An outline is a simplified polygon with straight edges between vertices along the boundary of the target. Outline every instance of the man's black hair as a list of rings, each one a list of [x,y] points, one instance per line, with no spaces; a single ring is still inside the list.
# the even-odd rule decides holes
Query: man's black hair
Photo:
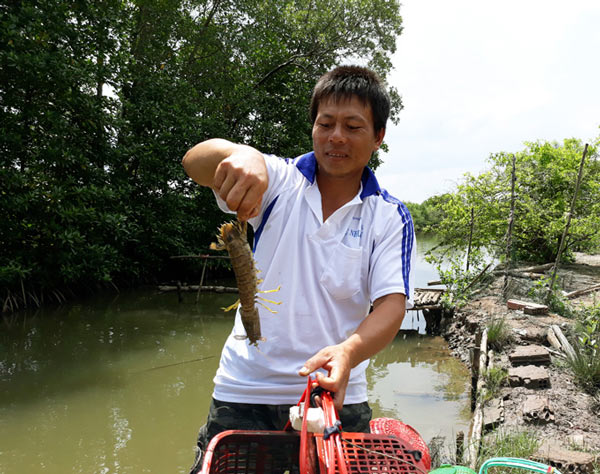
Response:
[[[310,106],[310,114],[312,123],[314,124],[320,103],[324,100],[332,98],[335,102],[355,96],[365,104],[370,104],[372,112],[375,133],[385,129],[390,110],[390,99],[382,81],[376,73],[367,68],[349,65],[351,66],[340,66],[324,74],[318,81],[313,91]]]

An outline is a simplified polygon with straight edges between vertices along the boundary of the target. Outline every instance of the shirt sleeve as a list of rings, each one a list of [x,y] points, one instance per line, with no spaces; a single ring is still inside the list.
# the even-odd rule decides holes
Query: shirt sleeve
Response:
[[[395,293],[403,293],[406,297],[406,310],[414,307],[414,291],[413,278],[416,256],[416,241],[412,219],[409,212],[404,205],[398,204],[397,213],[392,219],[388,219],[385,230],[374,244],[370,262],[370,275],[369,280],[371,291],[371,302],[385,295]]]

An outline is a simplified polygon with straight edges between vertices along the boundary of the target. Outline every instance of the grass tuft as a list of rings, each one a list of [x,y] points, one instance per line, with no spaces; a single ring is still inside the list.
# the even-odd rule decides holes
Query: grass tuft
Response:
[[[566,360],[568,366],[572,370],[578,384],[590,393],[598,393],[600,390],[600,354],[598,350],[583,343],[577,339],[573,343],[574,356],[568,356]]]
[[[485,397],[485,401],[495,398],[498,395],[501,388],[508,380],[508,373],[505,369],[498,367],[491,367],[484,374],[486,386]]]
[[[512,335],[509,326],[504,318],[494,318],[487,324],[488,338],[488,345],[493,349],[500,352],[512,339]]]
[[[515,457],[529,459],[537,450],[539,446],[539,442],[532,432],[527,431],[515,432],[507,432],[499,430],[484,438],[481,447],[478,462],[478,467],[486,460],[493,457]],[[494,474],[501,474],[523,472],[521,469],[501,468],[494,468]]]

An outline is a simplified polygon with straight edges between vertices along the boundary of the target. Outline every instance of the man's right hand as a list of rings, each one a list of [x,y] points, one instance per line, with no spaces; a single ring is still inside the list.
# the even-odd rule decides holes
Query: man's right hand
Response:
[[[231,210],[237,213],[240,220],[245,221],[258,215],[262,201],[262,197],[268,186],[268,174],[263,155],[257,150],[249,146],[236,144],[220,139],[212,139],[196,145],[187,152],[183,160],[183,165],[187,173],[193,180],[202,185],[211,187],[226,203]]]
[[[239,220],[244,221],[257,216],[260,210],[263,195],[268,185],[268,175],[263,156],[256,150],[249,147],[241,147],[218,164],[215,173],[212,187],[231,210],[237,212]]]

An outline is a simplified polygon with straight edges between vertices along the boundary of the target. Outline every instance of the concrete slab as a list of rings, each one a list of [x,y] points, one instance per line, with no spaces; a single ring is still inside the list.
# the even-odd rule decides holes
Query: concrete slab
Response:
[[[512,365],[549,365],[551,361],[549,352],[546,347],[539,345],[535,345],[531,345],[517,346],[514,351],[509,354],[509,359]]]
[[[517,386],[524,386],[527,388],[549,388],[550,384],[549,373],[545,368],[532,365],[509,368],[509,380],[510,386],[516,387]]]

